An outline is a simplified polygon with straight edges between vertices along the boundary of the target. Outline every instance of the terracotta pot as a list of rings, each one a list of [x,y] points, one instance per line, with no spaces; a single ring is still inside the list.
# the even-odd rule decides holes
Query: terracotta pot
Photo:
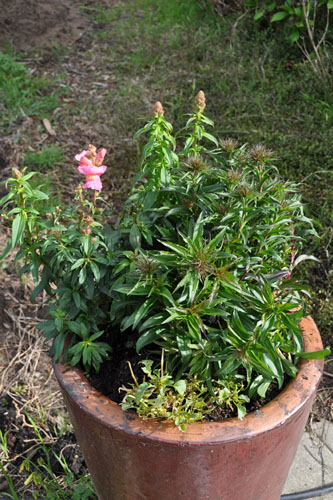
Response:
[[[195,423],[187,426],[187,430],[183,433],[172,424],[153,421],[145,421],[124,411],[116,404],[91,387],[84,376],[78,369],[66,366],[61,362],[54,367],[77,437],[91,474],[100,500],[278,500],[280,496],[307,420],[323,368],[323,361],[302,359],[297,376],[280,395],[260,410],[247,416],[241,421],[235,418],[219,422]],[[312,319],[306,316],[300,323],[303,332],[305,351],[322,350],[320,335]]]

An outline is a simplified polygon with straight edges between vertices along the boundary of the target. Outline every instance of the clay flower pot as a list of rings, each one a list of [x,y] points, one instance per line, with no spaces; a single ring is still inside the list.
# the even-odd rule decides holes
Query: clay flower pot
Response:
[[[221,422],[195,423],[188,425],[184,434],[172,424],[153,421],[144,421],[131,413],[126,413],[116,404],[91,387],[84,376],[78,369],[67,366],[61,362],[54,367],[77,437],[93,479],[100,500],[278,500],[280,496],[305,426],[322,372],[323,361],[301,359],[298,375],[280,395],[257,412],[249,414],[241,421],[234,417]],[[300,323],[303,333],[305,351],[314,351],[322,349],[320,335],[312,319],[306,316]]]

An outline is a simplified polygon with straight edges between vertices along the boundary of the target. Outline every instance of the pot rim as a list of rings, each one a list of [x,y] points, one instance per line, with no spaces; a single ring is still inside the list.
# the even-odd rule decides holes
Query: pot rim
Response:
[[[295,379],[291,380],[283,391],[275,398],[259,410],[248,414],[241,421],[236,417],[220,421],[206,422],[195,422],[187,425],[185,432],[179,431],[173,422],[150,420],[144,420],[133,412],[126,412],[117,404],[91,386],[80,369],[65,364],[61,358],[60,363],[54,364],[55,373],[62,390],[67,394],[73,404],[78,405],[94,418],[110,428],[130,434],[140,434],[143,438],[173,443],[177,442],[182,445],[191,444],[201,444],[227,442],[250,438],[255,435],[265,433],[273,428],[283,424],[286,420],[295,418],[309,399],[314,396],[322,375],[324,360],[306,359],[301,359],[298,372]],[[302,333],[305,352],[321,350],[323,346],[319,332],[312,318],[308,316],[303,318],[299,323]]]

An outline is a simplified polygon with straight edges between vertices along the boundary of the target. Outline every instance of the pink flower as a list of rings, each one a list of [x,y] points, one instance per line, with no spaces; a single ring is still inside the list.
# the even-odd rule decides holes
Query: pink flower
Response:
[[[85,150],[75,156],[75,158],[80,164],[78,168],[79,172],[86,176],[86,180],[85,184],[83,184],[82,188],[89,188],[98,191],[102,189],[102,183],[99,177],[106,171],[107,167],[102,165],[106,152],[106,148],[101,148],[96,154],[96,148],[92,145],[89,150]]]
[[[96,166],[101,166],[103,162],[106,153],[106,149],[105,148],[101,148],[101,150],[100,148],[96,154],[95,163]]]

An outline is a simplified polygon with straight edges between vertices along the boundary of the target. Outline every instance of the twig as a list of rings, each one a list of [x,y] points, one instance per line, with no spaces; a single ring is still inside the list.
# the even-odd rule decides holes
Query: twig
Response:
[[[303,183],[309,178],[313,175],[324,174],[328,174],[332,172],[333,171],[325,170],[321,170],[313,172],[308,175],[303,179],[299,182],[302,183]]]

